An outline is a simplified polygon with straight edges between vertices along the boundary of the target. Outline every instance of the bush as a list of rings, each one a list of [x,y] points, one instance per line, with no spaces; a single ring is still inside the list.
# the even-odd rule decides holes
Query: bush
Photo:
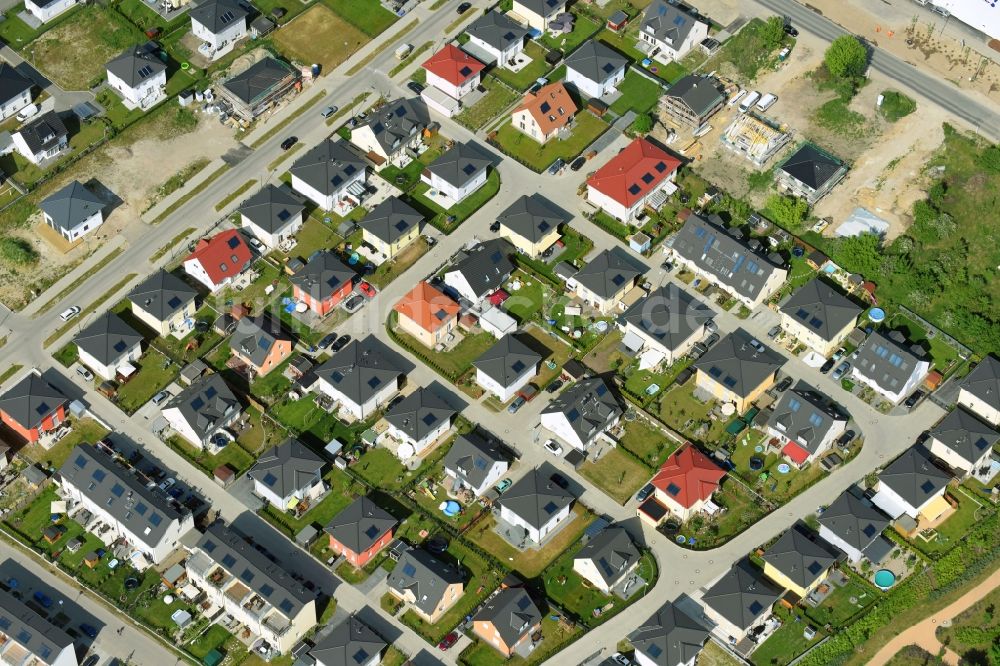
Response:
[[[771,218],[781,226],[791,231],[799,231],[809,209],[808,203],[803,199],[792,196],[776,195],[771,196],[768,200],[767,207]]]
[[[8,236],[0,238],[0,256],[8,263],[22,266],[35,263],[38,259],[38,254],[31,246],[28,242],[20,238],[10,237]]]
[[[653,129],[654,123],[653,119],[647,112],[636,116],[630,128],[633,133],[637,135],[644,135],[648,133]]]
[[[916,108],[916,101],[907,96],[895,91],[885,91],[882,93],[883,99],[880,109],[883,116],[890,122],[894,122],[912,113]]]
[[[828,70],[835,78],[846,79],[859,77],[863,75],[868,61],[868,53],[866,48],[855,36],[846,34],[835,39],[826,50],[824,57],[824,62]]]
[[[769,49],[773,49],[780,45],[784,38],[784,22],[783,18],[775,15],[768,18],[761,28],[759,33],[760,37]]]

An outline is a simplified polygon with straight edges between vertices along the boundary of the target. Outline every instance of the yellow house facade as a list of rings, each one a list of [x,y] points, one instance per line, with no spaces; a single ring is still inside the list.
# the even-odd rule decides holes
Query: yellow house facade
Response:
[[[362,237],[363,241],[373,246],[377,251],[388,259],[393,259],[404,249],[416,240],[420,234],[420,229],[417,227],[413,227],[404,234],[394,239],[390,242],[382,239],[368,229],[364,228]]]
[[[698,387],[710,393],[719,402],[729,402],[735,405],[738,413],[743,413],[763,394],[774,384],[776,373],[771,373],[762,382],[743,396],[725,386],[709,376],[707,372],[699,368],[696,375],[696,383]]]
[[[532,257],[537,257],[548,248],[561,238],[558,228],[554,227],[546,234],[537,240],[532,240],[511,229],[501,222],[500,235],[507,238],[518,250]]]
[[[730,403],[734,405],[738,413],[743,413],[775,382],[778,370],[786,363],[785,357],[766,346],[744,329],[736,329],[717,343],[695,363],[697,387],[710,394],[721,403]]]
[[[362,230],[362,240],[375,248],[375,256],[371,257],[376,264],[393,259],[419,237],[424,216],[394,195],[374,207],[359,224]],[[365,254],[371,254],[370,250]]]
[[[824,356],[829,356],[841,346],[843,342],[855,327],[857,319],[853,319],[847,323],[829,339],[826,338],[804,324],[788,313],[781,312],[781,325],[783,330],[811,349]]]

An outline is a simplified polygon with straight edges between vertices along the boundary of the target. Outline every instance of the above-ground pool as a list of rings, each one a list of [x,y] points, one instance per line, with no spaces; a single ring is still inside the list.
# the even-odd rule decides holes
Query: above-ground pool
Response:
[[[885,569],[881,569],[874,574],[873,581],[875,585],[884,590],[890,588],[896,581],[896,576],[892,571]]]
[[[457,501],[449,500],[441,504],[440,508],[444,514],[448,517],[452,517],[458,514],[461,510],[461,506]]]

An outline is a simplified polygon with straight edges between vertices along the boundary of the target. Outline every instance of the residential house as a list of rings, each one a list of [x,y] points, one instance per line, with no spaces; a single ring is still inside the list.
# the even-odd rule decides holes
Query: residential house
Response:
[[[567,288],[575,292],[576,296],[605,316],[623,308],[623,299],[629,291],[633,289],[650,268],[633,257],[621,247],[616,246],[611,249],[602,251],[581,268],[567,283]]]
[[[105,204],[99,197],[77,180],[73,180],[69,183],[46,198],[40,204],[46,224],[54,230],[68,242],[73,243],[102,225],[105,220],[104,215]]]
[[[572,217],[559,209],[541,194],[522,195],[497,216],[496,220],[500,225],[499,235],[505,238],[518,250],[536,259],[559,240],[561,225],[569,223]]]
[[[199,53],[213,61],[217,60],[232,51],[237,42],[247,37],[247,24],[248,10],[237,0],[205,0],[189,10],[191,21],[191,30],[194,36],[204,43],[198,47]]]
[[[956,475],[963,477],[970,475],[991,477],[990,470],[994,448],[1000,440],[1000,432],[974,414],[961,407],[956,407],[929,432],[929,449],[932,454],[947,464]]]
[[[587,200],[591,203],[616,219],[628,223],[647,206],[657,210],[666,202],[668,196],[676,190],[674,182],[677,170],[681,165],[680,161],[646,139],[639,136],[587,179]]]
[[[500,508],[500,519],[508,528],[512,536],[516,536],[521,543],[531,548],[537,548],[553,533],[557,530],[563,521],[571,520],[571,507],[575,497],[546,476],[542,471],[536,468],[529,471],[503,494],[497,502]]]
[[[447,342],[454,333],[457,324],[460,307],[454,300],[425,281],[420,281],[416,286],[394,305],[394,310],[397,314],[397,325],[401,331],[413,337],[428,348],[434,348]]]
[[[391,196],[376,206],[360,223],[363,242],[374,248],[374,254],[368,253],[369,257],[377,264],[393,259],[419,238],[424,216],[396,196]]]
[[[881,536],[890,523],[890,519],[871,503],[857,487],[851,487],[839,495],[818,517],[820,537],[841,550],[852,564],[858,565],[863,557],[876,564],[880,563],[896,546]]]
[[[105,452],[90,444],[80,444],[74,448],[59,470],[59,480],[62,496],[70,501],[70,511],[82,506],[93,515],[95,525],[99,522],[109,528],[111,532],[101,534],[110,543],[122,538],[132,548],[141,553],[153,564],[161,563],[181,545],[180,539],[195,527],[193,515],[145,477],[117,462]]]
[[[711,507],[713,494],[717,491],[726,472],[690,443],[685,443],[668,457],[651,481],[655,489],[655,498],[679,520],[684,522]]]
[[[361,340],[355,340],[314,370],[317,378],[314,388],[339,404],[340,410],[357,420],[366,419],[392,398],[403,384],[407,373],[412,370],[413,365],[403,359],[378,339],[371,335]]]
[[[916,344],[907,349],[904,345],[906,341],[902,334],[897,331],[891,331],[887,336],[876,330],[858,347],[855,361],[851,373],[852,378],[869,387],[892,402],[897,403],[921,384],[928,373],[930,364],[924,357],[923,350]]]
[[[184,259],[184,269],[187,274],[206,286],[213,293],[229,285],[252,265],[253,255],[248,245],[238,230],[230,229],[219,233],[208,239],[199,240],[193,252]]]
[[[145,111],[166,99],[167,65],[160,56],[160,49],[153,41],[127,49],[106,64],[106,77],[108,85],[121,96],[124,106],[130,110],[140,109]]]
[[[894,460],[878,475],[877,492],[872,498],[873,503],[891,518],[895,520],[905,515],[916,521],[936,522],[951,508],[944,496],[948,483],[953,479],[951,473],[937,466],[931,457],[931,453],[923,446],[915,444]]]
[[[67,11],[77,4],[77,0],[25,0],[25,10],[43,24],[48,22]]]
[[[366,153],[368,158],[378,165],[390,164],[398,166],[404,166],[412,160],[407,153],[408,149],[414,149],[420,144],[423,133],[428,127],[430,123],[429,111],[425,102],[418,98],[408,99],[400,98],[387,103],[370,113],[368,120],[352,129],[350,142]]]
[[[576,87],[581,96],[598,99],[617,92],[617,85],[623,81],[628,63],[627,59],[601,42],[590,38],[565,59],[566,71],[565,82]]]
[[[364,160],[353,152],[343,140],[339,139],[335,141],[328,138],[324,140],[295,161],[289,170],[292,188],[326,211],[332,211],[344,216],[360,204],[364,194],[367,180],[367,166]]]
[[[585,453],[589,452],[601,437],[611,428],[618,424],[624,412],[618,401],[603,379],[596,377],[577,382],[561,393],[544,408],[540,417],[541,425],[574,448]]]
[[[805,466],[822,456],[846,430],[847,417],[831,404],[830,399],[800,381],[795,387],[781,395],[766,422],[766,431],[769,437],[779,440],[778,446],[784,458],[797,467]]]
[[[421,181],[450,199],[453,205],[467,198],[486,183],[489,168],[493,160],[492,156],[476,143],[457,143],[431,163],[421,174]]]
[[[697,658],[708,639],[708,631],[699,623],[669,601],[627,636],[634,649],[634,660],[638,666],[695,666]]]
[[[803,198],[812,206],[845,177],[848,169],[843,162],[810,143],[806,143],[777,168],[775,176],[779,189],[791,195]]]
[[[387,580],[389,593],[407,604],[416,615],[428,624],[434,624],[456,603],[463,593],[465,576],[460,570],[437,559],[427,551],[419,548],[414,548],[404,552],[389,575]]]
[[[576,554],[573,561],[573,570],[587,581],[595,588],[608,595],[612,594],[613,589],[621,586],[638,566],[641,554],[624,528],[619,526],[612,526],[606,528],[587,542]]]
[[[525,387],[538,372],[542,356],[519,339],[516,334],[508,334],[501,338],[474,361],[473,365],[476,369],[476,383],[503,403],[508,402],[519,391]]]
[[[822,539],[801,521],[796,521],[791,528],[787,529],[762,555],[764,574],[773,582],[796,595],[799,599],[803,599],[825,580],[831,569],[835,567],[842,557],[838,551]]]
[[[384,417],[388,425],[385,434],[401,444],[397,449],[397,456],[404,460],[421,455],[451,429],[456,412],[436,391],[425,387],[421,387],[385,411]]]
[[[155,331],[158,336],[170,335],[179,339],[184,337],[193,330],[196,311],[196,303],[197,291],[174,274],[161,269],[134,288],[129,294],[132,315]]]
[[[995,355],[986,355],[961,382],[957,401],[960,406],[964,407],[995,427],[1000,427],[1000,361]]]
[[[24,75],[11,65],[3,61],[0,65],[0,120],[4,120],[15,115],[22,109],[32,103],[32,91],[34,87],[33,81]]]
[[[282,332],[280,325],[270,318],[244,316],[239,319],[229,342],[233,358],[244,364],[251,378],[263,377],[275,369],[290,356],[293,346],[292,339]]]
[[[293,287],[293,299],[306,304],[309,310],[320,316],[327,316],[346,298],[352,294],[357,276],[356,272],[342,261],[338,256],[327,250],[318,250],[308,260],[305,265],[290,277]]]
[[[444,283],[455,295],[473,305],[477,304],[502,286],[505,281],[509,278],[515,267],[510,258],[515,249],[506,239],[492,239],[457,254],[451,266],[444,274]]]
[[[119,368],[139,360],[142,355],[143,336],[113,312],[108,311],[74,336],[73,341],[77,348],[80,363],[86,366],[103,379],[112,380],[117,377]]]
[[[287,187],[278,187],[267,183],[254,194],[242,202],[238,210],[243,228],[251,233],[266,247],[273,250],[283,242],[295,236],[301,228],[304,222],[303,215],[305,207],[302,201]]]
[[[265,500],[279,511],[295,509],[301,502],[312,503],[324,494],[326,487],[322,474],[325,464],[325,460],[296,438],[290,438],[261,455],[247,473],[247,478],[253,481],[254,493]]]
[[[336,515],[324,529],[329,538],[329,548],[342,556],[356,568],[363,567],[375,557],[393,538],[393,533],[398,521],[367,496],[360,496]]]
[[[308,653],[316,666],[378,666],[388,645],[382,637],[356,616],[352,614],[339,623],[322,637]]]
[[[242,536],[226,525],[215,523],[207,529],[190,552],[185,565],[190,582],[205,593],[207,601],[261,638],[276,651],[286,654],[317,624],[316,595],[299,582],[280,561],[273,561],[249,544]]]
[[[738,226],[728,229],[724,227],[720,217],[713,215],[706,219],[696,214],[691,214],[669,243],[671,256],[680,264],[704,279],[716,283],[733,295],[743,305],[752,309],[763,303],[779,290],[787,278],[788,272],[780,255],[765,253],[765,247],[757,239],[746,239]]]
[[[695,363],[697,387],[709,393],[719,402],[733,404],[740,415],[775,382],[777,371],[785,364],[785,357],[759,342],[743,329],[739,328],[724,337]]]
[[[712,624],[712,633],[734,647],[755,629],[764,625],[772,616],[773,607],[783,593],[762,576],[759,569],[747,559],[742,559],[701,593],[703,612],[702,619]]]
[[[445,474],[453,479],[452,490],[456,491],[460,488],[465,488],[471,491],[476,497],[480,497],[498,483],[510,466],[497,440],[475,431],[457,437],[443,460]]]
[[[499,69],[509,69],[515,57],[522,52],[529,31],[507,15],[493,9],[482,16],[468,26],[464,31],[470,38],[461,48],[481,62],[488,64],[496,63]]]
[[[48,111],[25,124],[12,134],[13,148],[27,160],[37,166],[55,157],[69,149],[69,133],[59,115],[53,111]]]
[[[234,423],[241,414],[241,407],[240,403],[220,374],[209,374],[194,381],[166,403],[162,409],[162,414],[174,431],[197,449],[207,449],[214,434]]]
[[[44,434],[57,429],[65,420],[67,415],[69,400],[62,392],[42,377],[41,372],[34,368],[14,385],[0,395],[0,420],[30,444],[38,441]]]
[[[560,80],[546,85],[533,92],[529,91],[525,96],[522,104],[513,110],[511,117],[511,125],[540,144],[545,144],[551,139],[558,138],[563,132],[571,127],[578,108],[566,87]]]
[[[534,646],[531,636],[541,629],[542,614],[524,588],[507,587],[488,599],[473,619],[473,631],[483,642],[496,650],[506,659],[518,654],[528,654]]]
[[[42,615],[29,605],[22,595],[0,589],[0,658],[4,663],[36,666],[78,666],[74,640],[59,626],[50,622],[47,617]]]
[[[240,73],[229,78],[217,88],[221,99],[226,101],[232,109],[232,115],[245,122],[251,122],[272,109],[283,99],[295,90],[301,89],[301,80],[299,71],[289,64],[276,58],[268,56],[261,59]]]
[[[654,367],[660,364],[672,365],[687,354],[691,349],[706,333],[706,325],[716,314],[709,306],[671,281],[633,304],[618,318],[618,325],[623,333],[622,343],[639,359],[643,367]]]
[[[702,126],[711,117],[725,106],[726,99],[723,86],[715,77],[690,74],[680,79],[666,92],[660,97],[660,111],[678,125],[693,130]],[[666,4],[658,0],[657,4]]]
[[[566,12],[567,0],[514,0],[511,13],[519,18],[521,22],[529,27],[544,33],[549,28],[549,24],[560,14]]]
[[[698,15],[685,6],[663,0],[655,0],[646,9],[639,34],[640,41],[637,48],[659,62],[668,63],[680,60],[708,37],[709,25]]]
[[[843,342],[855,327],[863,308],[844,295],[827,281],[817,276],[797,290],[780,308],[781,322],[783,330],[816,352],[824,356],[830,356]]]
[[[426,82],[428,86],[432,86],[445,93],[455,100],[460,100],[479,86],[480,80],[480,73],[486,66],[467,53],[452,44],[447,44],[421,65],[426,72]]]

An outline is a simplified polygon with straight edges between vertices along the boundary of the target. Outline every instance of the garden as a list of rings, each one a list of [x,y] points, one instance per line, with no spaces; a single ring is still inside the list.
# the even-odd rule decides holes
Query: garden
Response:
[[[679,447],[679,443],[666,435],[656,426],[642,418],[634,418],[633,420],[624,422],[624,432],[619,438],[618,447],[628,451],[654,470],[659,468],[668,457]]]
[[[520,94],[498,80],[488,76],[481,80],[481,87],[486,90],[486,94],[472,106],[464,107],[460,113],[454,118],[458,123],[471,130],[476,131],[483,127],[517,102],[520,98]]]
[[[607,123],[585,109],[576,115],[568,137],[559,136],[541,144],[509,123],[503,124],[497,132],[493,141],[503,152],[513,157],[536,172],[541,173],[558,159],[568,163],[580,154],[610,127]]]
[[[116,394],[116,403],[126,414],[132,414],[145,404],[157,393],[168,386],[177,376],[180,370],[179,366],[156,349],[149,348],[139,360],[131,363],[137,368],[137,372],[126,382],[120,385]]]
[[[504,659],[496,649],[481,640],[477,640],[459,655],[458,662],[463,666],[531,666],[542,662],[551,657],[565,645],[572,641],[583,631],[579,626],[560,622],[549,615],[544,615],[541,622],[541,631],[544,637],[543,641],[535,647],[529,658],[525,659],[516,655],[509,659]]]
[[[527,41],[522,53],[531,58],[532,62],[519,71],[514,72],[497,67],[492,70],[489,75],[498,78],[516,90],[523,91],[529,88],[539,78],[545,75],[551,68],[544,58],[549,51],[535,40]]]
[[[635,492],[649,481],[655,471],[630,454],[618,448],[612,448],[602,456],[597,462],[587,461],[578,469],[579,473],[593,483],[619,504],[624,505],[631,499]]]
[[[330,489],[323,498],[301,515],[297,517],[290,512],[281,510],[268,503],[261,513],[266,518],[288,537],[293,538],[304,528],[309,525],[316,525],[321,529],[353,501],[355,496],[362,494],[365,490],[363,486],[355,481],[346,473],[333,466],[324,476],[324,481]]]
[[[624,80],[616,87],[622,95],[610,105],[610,110],[621,117],[630,110],[638,113],[645,113],[655,110],[664,90],[661,85],[640,74],[633,71],[627,71]]]

